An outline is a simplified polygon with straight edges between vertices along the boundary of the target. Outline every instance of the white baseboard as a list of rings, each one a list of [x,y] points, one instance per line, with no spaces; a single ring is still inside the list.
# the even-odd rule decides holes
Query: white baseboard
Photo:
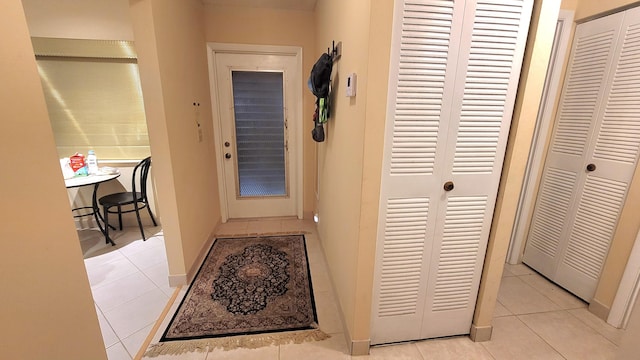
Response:
[[[346,342],[348,347],[348,351],[350,355],[355,356],[361,356],[369,354],[370,344],[370,339],[362,340],[353,340],[350,333],[346,323],[344,314],[339,300],[338,300],[336,288],[330,273],[329,272],[329,277],[331,285],[332,290],[335,297],[336,302],[336,306],[338,310],[338,315],[342,324],[343,329]],[[324,248],[319,234],[317,234],[318,239],[325,264],[328,264],[325,254]]]
[[[174,287],[186,285],[188,283],[187,280],[187,275],[185,274],[181,274],[177,275],[169,275],[168,279],[170,287]]]
[[[483,342],[491,340],[492,332],[492,328],[494,328],[490,325],[486,326],[477,326],[474,324],[472,324],[470,333],[470,337],[472,341],[477,342]]]
[[[349,343],[350,347],[350,354],[353,356],[362,356],[369,355],[370,347],[370,340],[359,340],[353,341],[353,340]]]
[[[589,304],[588,310],[595,315],[604,321],[606,321],[608,317],[611,310],[609,307],[601,303],[597,300],[593,298]]]
[[[198,253],[199,254],[196,260],[192,265],[187,274],[187,279],[189,283],[193,280],[205,259],[212,244],[215,238],[214,231],[209,236],[207,240],[203,244]]]
[[[187,274],[169,275],[169,283],[170,287],[182,286],[190,283],[193,279],[200,268],[215,238],[215,227],[205,243],[201,247],[198,253],[199,254],[196,260],[192,265]]]

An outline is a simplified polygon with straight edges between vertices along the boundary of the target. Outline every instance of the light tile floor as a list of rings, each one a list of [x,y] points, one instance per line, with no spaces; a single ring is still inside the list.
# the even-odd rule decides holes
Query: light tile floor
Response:
[[[87,272],[106,349],[109,360],[130,360],[136,355],[168,301],[174,290],[168,286],[168,271],[163,233],[159,227],[146,227],[145,232],[148,239],[143,243],[138,227],[133,227],[118,231],[111,231],[116,246],[105,244],[103,235],[98,230],[80,230],[79,234]]]
[[[465,336],[412,342],[387,346],[372,347],[370,355],[352,358],[359,360],[404,359],[409,360],[446,359],[492,359],[497,360],[528,359],[613,359],[624,331],[612,327],[589,312],[585,303],[553,284],[524,265],[512,265],[506,264],[493,320],[493,336],[489,342],[475,343]],[[129,359],[136,353],[154,324],[152,313],[157,317],[173,290],[166,285],[167,274],[166,259],[155,247],[164,249],[162,231],[144,243],[135,237],[140,235],[134,227],[119,237],[117,249],[96,250],[99,255],[86,259],[87,267],[102,328],[109,359]],[[161,356],[152,359],[201,360],[233,359],[272,360],[307,359],[352,359],[348,354],[341,323],[320,243],[313,223],[308,221],[271,219],[273,220],[236,221],[221,225],[216,231],[217,236],[242,235],[287,232],[304,232],[307,240],[308,252],[320,328],[333,337],[325,341],[291,345],[271,346],[253,350],[241,349],[226,351],[215,349],[205,353],[191,353],[173,356]],[[152,341],[157,341],[186,290],[185,285]]]

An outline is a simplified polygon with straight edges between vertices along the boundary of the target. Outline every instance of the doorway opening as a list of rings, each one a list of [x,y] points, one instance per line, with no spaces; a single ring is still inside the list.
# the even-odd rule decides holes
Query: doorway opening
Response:
[[[230,219],[294,216],[302,219],[302,76],[301,49],[295,47],[237,45],[209,43],[209,65],[214,123],[222,221]]]

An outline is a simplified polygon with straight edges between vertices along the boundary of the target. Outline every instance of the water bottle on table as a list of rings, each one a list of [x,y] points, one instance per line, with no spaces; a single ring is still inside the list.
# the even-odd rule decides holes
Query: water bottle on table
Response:
[[[99,169],[97,159],[97,157],[94,150],[89,150],[88,152],[87,159],[86,157],[88,171],[89,175],[95,175],[99,173]]]

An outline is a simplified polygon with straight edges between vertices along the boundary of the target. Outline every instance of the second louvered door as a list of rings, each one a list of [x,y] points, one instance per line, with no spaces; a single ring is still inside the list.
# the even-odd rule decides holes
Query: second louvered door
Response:
[[[372,320],[372,344],[384,343],[465,334],[469,334],[495,201],[531,11],[532,1],[506,0],[448,1],[440,0],[397,0],[395,9],[390,72],[390,83],[381,192]]]
[[[640,120],[637,116],[640,105],[640,9],[633,9],[578,25],[575,33],[573,47],[551,144],[549,149],[523,261],[549,278],[588,302],[592,299],[636,165],[640,143]]]

